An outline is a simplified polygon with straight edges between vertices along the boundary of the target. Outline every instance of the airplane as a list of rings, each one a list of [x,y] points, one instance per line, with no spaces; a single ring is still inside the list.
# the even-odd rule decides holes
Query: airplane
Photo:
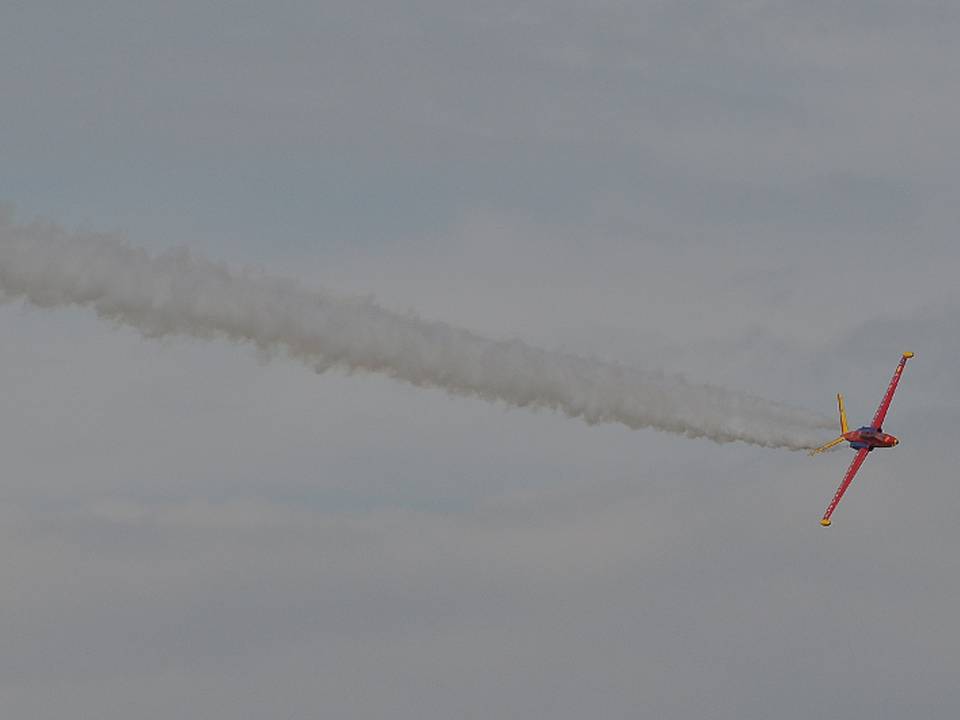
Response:
[[[845,441],[849,442],[851,448],[856,449],[857,453],[847,470],[843,480],[826,510],[820,524],[825,527],[831,526],[831,516],[868,454],[877,448],[887,448],[895,446],[899,443],[898,438],[882,431],[882,425],[908,359],[915,357],[913,352],[904,352],[881,402],[870,424],[854,430],[848,428],[842,393],[837,395],[841,432],[841,436],[810,452],[811,456],[827,451]]]

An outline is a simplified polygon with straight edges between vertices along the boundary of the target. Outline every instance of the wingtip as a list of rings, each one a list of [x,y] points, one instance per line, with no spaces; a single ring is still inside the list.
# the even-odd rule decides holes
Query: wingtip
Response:
[[[909,359],[914,357],[914,353],[909,351],[903,353],[903,357],[907,359]]]
[[[821,518],[820,524],[824,527],[829,527],[831,524],[831,520],[827,518],[823,518],[822,520]]]

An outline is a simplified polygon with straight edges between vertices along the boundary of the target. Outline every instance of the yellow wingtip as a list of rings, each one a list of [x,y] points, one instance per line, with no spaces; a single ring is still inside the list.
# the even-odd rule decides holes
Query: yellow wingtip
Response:
[[[827,527],[831,525],[831,520],[827,518],[822,518],[824,519],[821,519],[820,523],[823,527]]]
[[[903,357],[908,359],[914,357],[914,353],[908,351],[903,353]]]

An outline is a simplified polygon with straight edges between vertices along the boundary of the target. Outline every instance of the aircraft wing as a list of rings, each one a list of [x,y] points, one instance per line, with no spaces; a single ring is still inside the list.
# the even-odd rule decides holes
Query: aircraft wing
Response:
[[[825,526],[829,526],[831,522],[830,518],[860,467],[870,452],[870,448],[862,448],[857,454],[848,468],[843,480],[830,503],[821,521],[821,525]]]
[[[903,354],[891,380],[884,397],[880,404],[872,421],[871,426],[876,429],[881,429],[883,423],[907,360],[913,356],[913,352],[908,352]]]

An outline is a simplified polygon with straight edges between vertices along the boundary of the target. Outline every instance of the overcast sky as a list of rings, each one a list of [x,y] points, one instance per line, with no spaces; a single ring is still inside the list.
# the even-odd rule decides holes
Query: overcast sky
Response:
[[[223,341],[148,340],[82,310],[0,305],[0,715],[32,719],[461,718],[863,719],[960,716],[960,485],[957,474],[960,154],[959,7],[944,2],[619,2],[422,0],[394,2],[0,0],[0,199],[24,222],[40,217],[73,228],[119,233],[153,252],[184,245],[238,267],[247,265],[500,338],[672,372],[830,414],[841,390],[853,423],[868,423],[902,351],[915,351],[885,425],[902,444],[870,456],[826,531],[817,524],[853,453],[844,448],[822,457],[579,422],[549,413],[514,410],[361,374],[317,373]]]

